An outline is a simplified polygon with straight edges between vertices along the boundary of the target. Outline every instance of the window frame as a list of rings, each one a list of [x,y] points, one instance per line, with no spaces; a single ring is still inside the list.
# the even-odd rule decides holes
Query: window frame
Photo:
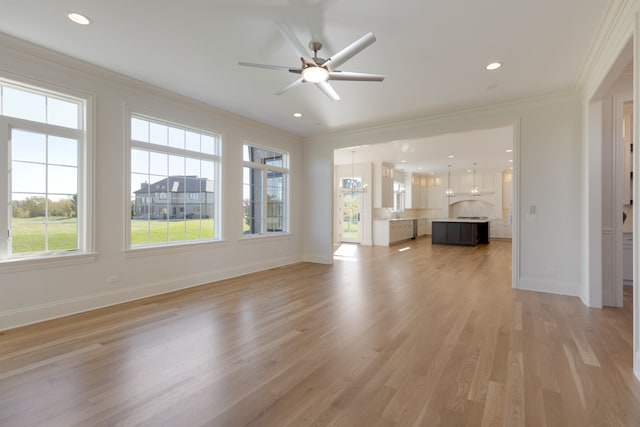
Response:
[[[125,202],[124,252],[129,255],[136,254],[154,254],[179,250],[181,246],[187,248],[219,243],[223,241],[222,229],[221,206],[223,200],[221,195],[222,157],[222,135],[218,132],[214,131],[203,126],[194,125],[185,121],[167,120],[163,114],[150,112],[141,108],[126,106],[125,111]],[[132,223],[130,206],[131,200],[131,154],[133,149],[138,149],[146,151],[210,161],[214,162],[214,200],[213,205],[214,237],[189,240],[177,240],[133,245],[131,241],[131,231]],[[214,155],[170,146],[132,140],[132,134],[131,123],[133,118],[137,118],[161,125],[182,129],[214,138]],[[158,198],[164,195],[164,200],[171,200],[171,193],[168,188],[165,193],[158,193]]]
[[[242,168],[243,204],[244,202],[244,168],[252,168],[262,170],[262,207],[261,218],[261,233],[245,233],[241,230],[243,239],[252,239],[286,235],[290,234],[290,162],[291,156],[288,151],[254,143],[245,140],[242,145]],[[268,185],[269,173],[281,174],[284,179],[283,204],[283,230],[271,231],[268,230]],[[282,167],[269,164],[269,162],[261,163],[252,161],[244,160],[244,151],[246,146],[253,148],[274,152],[282,155]],[[243,210],[243,219],[242,223],[244,224],[244,207]]]
[[[3,177],[0,181],[0,201],[7,204],[0,211],[0,229],[6,228],[6,236],[0,239],[0,271],[4,272],[23,271],[34,268],[93,262],[96,258],[94,238],[95,234],[94,183],[93,177],[95,168],[94,149],[94,96],[80,91],[39,81],[33,81],[22,76],[15,79],[3,73],[0,77],[0,86],[33,93],[50,98],[75,103],[78,107],[78,125],[77,129],[0,114],[0,157],[7,160],[0,165],[0,173]],[[60,137],[77,139],[77,202],[76,206],[77,230],[77,248],[73,250],[38,252],[10,255],[9,236],[12,214],[10,202],[11,198],[11,159],[10,137],[13,129]]]

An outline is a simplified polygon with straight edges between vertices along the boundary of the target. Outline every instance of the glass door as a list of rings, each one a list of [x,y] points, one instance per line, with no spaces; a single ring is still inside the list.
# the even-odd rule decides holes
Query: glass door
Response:
[[[343,178],[342,189],[339,196],[341,202],[339,206],[340,216],[339,215],[340,238],[341,242],[360,243],[362,238],[360,222],[360,209],[362,197],[361,196],[362,182],[360,178]],[[348,189],[354,189],[350,192]]]

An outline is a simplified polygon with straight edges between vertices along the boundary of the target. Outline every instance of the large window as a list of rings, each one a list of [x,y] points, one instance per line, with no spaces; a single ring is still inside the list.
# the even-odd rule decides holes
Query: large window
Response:
[[[14,259],[20,257],[60,255],[89,251],[88,230],[87,194],[83,191],[87,187],[88,147],[86,127],[86,100],[37,88],[0,80],[0,184],[0,199],[4,201],[6,209],[0,210],[0,229],[6,238],[0,238],[0,260]]]
[[[257,235],[271,233],[280,233],[288,231],[287,216],[288,206],[287,202],[288,190],[288,154],[265,148],[244,144],[243,149],[243,158],[244,162],[243,173],[243,231],[245,235]]]
[[[130,246],[154,245],[181,242],[219,239],[218,209],[219,205],[219,137],[213,134],[139,115],[132,114],[130,118],[130,219],[129,238]]]

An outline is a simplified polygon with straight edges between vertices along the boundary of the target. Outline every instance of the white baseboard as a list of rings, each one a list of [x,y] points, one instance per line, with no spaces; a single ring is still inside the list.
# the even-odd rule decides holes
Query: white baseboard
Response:
[[[202,285],[273,268],[292,264],[303,261],[301,257],[289,257],[270,261],[232,267],[227,269],[218,270],[203,274],[184,276],[164,281],[145,284],[138,286],[74,298],[7,311],[0,313],[0,331],[14,328],[96,309],[183,289]]]
[[[315,255],[311,254],[313,255],[306,255],[303,257],[303,261],[307,262],[323,264],[333,264],[333,257],[328,257],[324,255]]]
[[[518,289],[523,290],[535,291],[555,294],[573,296],[579,296],[579,288],[577,284],[568,282],[547,280],[521,277],[518,282]]]
[[[640,381],[640,349],[639,351],[635,353],[635,358],[633,367],[634,369],[634,373],[637,379]]]

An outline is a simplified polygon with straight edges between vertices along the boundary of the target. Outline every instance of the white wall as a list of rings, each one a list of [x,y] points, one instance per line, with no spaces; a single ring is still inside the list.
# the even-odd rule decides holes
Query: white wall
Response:
[[[95,246],[97,257],[96,261],[75,265],[55,266],[19,271],[0,262],[0,330],[45,319],[212,281],[298,261],[302,259],[302,179],[303,145],[298,137],[114,74],[106,71],[4,36],[0,36],[0,75],[13,79],[49,83],[93,94],[95,98],[95,147],[96,161],[94,173],[95,189]],[[124,252],[125,218],[128,213],[129,190],[125,188],[125,109],[126,105],[145,110],[162,118],[219,133],[222,140],[222,232],[224,241],[138,252],[130,251]],[[242,240],[242,144],[244,140],[289,152],[291,161],[290,198],[291,233],[286,237]],[[120,275],[120,282],[107,285],[106,276]]]
[[[581,261],[580,257],[582,241],[581,178],[583,174],[581,159],[580,98],[575,94],[565,94],[480,109],[337,134],[308,141],[305,145],[305,169],[312,172],[305,181],[305,192],[314,196],[307,200],[305,214],[314,227],[305,227],[304,252],[306,259],[331,263],[331,217],[328,205],[333,198],[331,185],[332,163],[331,150],[355,145],[382,143],[400,139],[426,137],[455,132],[514,125],[521,140],[514,143],[516,190],[520,204],[513,211],[519,215],[515,222],[520,225],[519,238],[513,241],[520,251],[517,286],[521,288],[573,295],[577,295],[579,288]],[[533,204],[537,207],[537,220],[526,221],[528,206]],[[558,274],[548,275],[547,268],[556,269]]]

